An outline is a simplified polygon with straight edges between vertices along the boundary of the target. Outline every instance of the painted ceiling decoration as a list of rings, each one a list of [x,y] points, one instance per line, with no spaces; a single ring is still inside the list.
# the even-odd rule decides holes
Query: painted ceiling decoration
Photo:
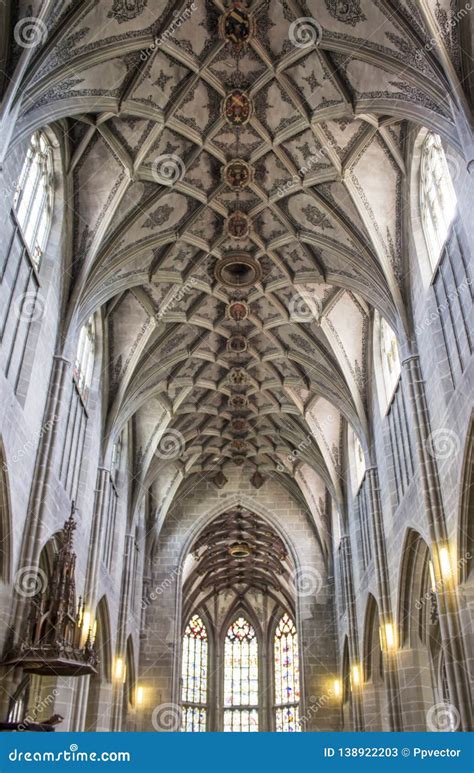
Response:
[[[5,146],[25,141],[36,128],[53,123],[64,149],[67,188],[75,191],[65,215],[73,240],[70,265],[72,312],[67,322],[71,329],[85,323],[93,312],[100,312],[108,347],[109,395],[105,433],[111,444],[128,423],[136,444],[137,498],[150,487],[163,513],[175,496],[204,474],[223,487],[235,458],[229,444],[238,436],[247,442],[244,471],[256,482],[276,475],[293,495],[311,509],[310,490],[328,488],[339,501],[339,460],[348,423],[363,440],[367,429],[367,390],[370,320],[377,309],[394,328],[404,313],[401,191],[407,176],[403,153],[408,134],[425,124],[457,147],[458,96],[446,76],[425,15],[410,2],[355,0],[322,2],[253,0],[245,3],[199,0],[185,7],[173,0],[85,0],[49,4],[43,20],[49,33],[36,48],[14,51],[7,70],[18,88],[7,95],[12,124]],[[179,457],[163,459],[156,451],[168,432],[182,436]],[[19,19],[27,12],[25,1],[14,5]],[[245,407],[231,404],[245,390]]]

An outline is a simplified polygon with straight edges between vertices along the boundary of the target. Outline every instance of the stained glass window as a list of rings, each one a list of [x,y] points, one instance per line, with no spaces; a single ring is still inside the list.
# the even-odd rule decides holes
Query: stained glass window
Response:
[[[85,404],[88,398],[90,385],[92,380],[95,351],[95,326],[94,319],[92,316],[87,323],[81,328],[76,358],[73,370],[73,376],[79,392]]]
[[[183,708],[182,731],[187,732],[206,732],[207,708],[208,671],[208,639],[206,627],[199,615],[195,614],[190,620],[186,628],[183,639],[182,668],[182,691],[181,696]]]
[[[300,682],[299,677],[298,641],[296,628],[291,618],[285,613],[280,620],[277,626],[274,639],[275,702],[275,716],[277,732],[297,732],[302,730],[299,719]]]
[[[224,686],[224,732],[258,732],[258,643],[255,630],[247,620],[241,616],[232,623],[228,630],[225,641]]]

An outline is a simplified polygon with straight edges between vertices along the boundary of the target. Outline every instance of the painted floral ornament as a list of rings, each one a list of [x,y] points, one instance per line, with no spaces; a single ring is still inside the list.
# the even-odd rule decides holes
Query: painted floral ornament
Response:
[[[228,378],[229,382],[234,385],[242,385],[248,383],[248,377],[246,371],[242,368],[233,368],[230,372]]]
[[[238,410],[242,410],[248,407],[248,398],[244,395],[240,394],[230,395],[229,401],[229,405],[233,408]]]
[[[227,341],[227,348],[228,352],[233,353],[242,353],[247,351],[248,343],[246,336],[239,334],[237,334],[230,337]]]
[[[237,434],[243,434],[247,432],[249,428],[249,424],[247,420],[243,418],[234,418],[230,423],[230,427],[233,432]]]

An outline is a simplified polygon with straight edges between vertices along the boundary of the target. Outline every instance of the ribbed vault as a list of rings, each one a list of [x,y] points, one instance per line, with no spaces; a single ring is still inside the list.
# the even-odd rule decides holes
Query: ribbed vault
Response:
[[[93,312],[101,311],[106,344],[107,455],[120,430],[129,422],[134,443],[135,501],[155,486],[162,519],[176,494],[204,474],[218,481],[229,464],[242,464],[258,486],[259,476],[279,475],[291,493],[309,508],[321,530],[326,518],[326,488],[338,501],[342,442],[347,422],[354,427],[365,448],[369,336],[374,308],[403,336],[405,319],[401,283],[403,272],[401,190],[405,176],[404,141],[416,122],[433,128],[456,145],[459,99],[447,102],[454,89],[431,39],[425,15],[410,2],[355,0],[317,3],[259,0],[235,5],[250,16],[251,38],[238,54],[222,33],[222,17],[232,5],[216,0],[196,0],[180,27],[174,23],[185,6],[166,0],[60,2],[29,5],[29,17],[36,12],[45,30],[40,46],[13,49],[7,70],[17,75],[4,100],[9,145],[19,142],[40,126],[53,121],[64,148],[68,188],[74,192],[65,214],[74,239],[69,268],[69,312],[63,334],[65,341]],[[216,264],[238,251],[257,262],[260,276],[250,287],[229,288],[216,278]],[[252,108],[248,122],[229,124],[223,101],[235,90],[244,93]],[[238,157],[252,170],[247,186],[233,190],[223,168]],[[229,231],[229,218],[238,211],[248,223],[243,237]],[[303,18],[314,38],[294,38]],[[237,301],[245,305],[245,313],[234,319],[230,306]],[[18,24],[26,3],[18,3]]]

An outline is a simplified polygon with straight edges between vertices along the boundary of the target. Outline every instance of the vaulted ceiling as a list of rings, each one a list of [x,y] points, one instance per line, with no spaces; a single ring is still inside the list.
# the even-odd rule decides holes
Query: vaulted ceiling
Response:
[[[403,320],[402,187],[405,173],[403,141],[414,122],[432,127],[456,145],[455,121],[446,97],[451,88],[437,53],[440,45],[449,53],[458,30],[444,23],[438,49],[431,44],[425,15],[412,0],[321,0],[317,3],[265,0],[236,4],[250,19],[250,38],[240,51],[224,37],[221,18],[232,6],[219,0],[198,0],[187,5],[163,0],[91,0],[41,3],[17,2],[18,14],[11,22],[21,37],[24,17],[39,17],[39,45],[13,48],[8,67],[19,75],[7,94],[10,114],[15,116],[14,143],[39,126],[58,121],[66,135],[67,219],[71,235],[70,321],[82,321],[101,308],[107,345],[107,436],[113,438],[128,422],[134,439],[136,476],[142,491],[155,484],[169,505],[178,489],[189,489],[195,476],[225,474],[227,464],[241,464],[248,474],[277,475],[305,504],[322,527],[326,486],[338,499],[342,431],[346,420],[363,436],[367,426],[368,330],[373,308],[382,313],[395,328]],[[248,288],[228,288],[215,276],[220,260],[239,251],[257,261],[260,276]],[[223,99],[236,88],[247,97],[252,115],[246,124],[232,125],[223,113]],[[223,167],[237,157],[247,162],[251,178],[241,190],[231,188]],[[237,239],[228,232],[229,215],[238,210],[249,219],[249,234]],[[436,18],[451,13],[449,0],[426,0]],[[246,302],[244,319],[233,320],[228,303],[236,299]]]

